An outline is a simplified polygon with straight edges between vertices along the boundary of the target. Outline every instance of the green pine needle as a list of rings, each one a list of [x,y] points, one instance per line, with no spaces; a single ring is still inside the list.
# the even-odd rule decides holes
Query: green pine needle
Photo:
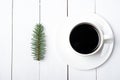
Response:
[[[32,49],[32,53],[34,60],[35,60],[39,61],[44,59],[44,55],[46,51],[46,46],[45,41],[46,43],[45,39],[44,26],[43,28],[42,24],[37,24],[34,29],[33,32],[32,39],[32,43],[31,47]]]

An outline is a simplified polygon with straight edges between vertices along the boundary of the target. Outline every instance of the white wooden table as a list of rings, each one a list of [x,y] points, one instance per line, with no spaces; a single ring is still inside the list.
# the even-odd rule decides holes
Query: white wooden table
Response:
[[[40,76],[40,80],[67,80],[67,64],[64,63],[58,55],[58,53],[56,49],[56,33],[57,29],[62,22],[64,21],[67,16],[67,0],[41,0],[41,21],[45,27],[46,36],[47,40],[47,51],[46,56],[44,60],[40,62],[40,75],[38,73],[39,68],[38,67],[38,62],[33,60],[33,58],[31,52],[31,43],[32,31],[35,25],[35,24],[39,22],[39,0],[0,0],[0,80],[38,80],[39,76]],[[96,10],[96,13],[104,17],[110,24],[111,25],[114,32],[115,38],[115,47],[113,53],[111,57],[107,62],[107,63],[97,69],[97,74],[95,68],[94,70],[84,71],[77,70],[73,68],[69,67],[69,80],[96,80],[96,74],[97,76],[97,80],[120,80],[120,75],[119,77],[120,71],[120,45],[120,23],[120,9],[119,11],[120,5],[120,1],[118,0],[96,0],[96,5],[95,4],[95,0],[68,0],[68,17],[74,16],[78,16],[85,13],[94,13],[95,11]]]

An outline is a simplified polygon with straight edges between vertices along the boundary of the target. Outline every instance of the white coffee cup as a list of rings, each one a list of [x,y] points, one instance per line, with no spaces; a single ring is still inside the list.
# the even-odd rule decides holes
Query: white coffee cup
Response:
[[[103,45],[105,40],[105,41],[111,38],[110,37],[106,35],[104,35],[104,33],[102,32],[102,30],[101,30],[101,25],[98,24],[96,24],[95,23],[94,24],[89,22],[82,22],[77,24],[77,25],[75,25],[75,27],[73,27],[73,29],[71,30],[71,32],[70,32],[70,44],[71,44],[71,46],[76,52],[79,53],[80,55],[82,55],[82,56],[89,56],[89,55],[92,55],[98,53],[101,49]],[[83,30],[87,30],[87,29],[84,28],[88,28],[88,30],[91,30],[87,32],[93,31],[91,36],[93,35],[96,35],[97,33],[98,39],[95,39],[99,41],[96,41],[95,44],[96,42],[99,42],[95,45],[95,48],[93,48],[94,50],[91,49],[92,51],[91,52],[89,51],[91,47],[93,47],[93,46],[90,46],[88,47],[88,46],[86,46],[86,44],[87,42],[85,42],[85,41],[88,41],[88,43],[90,43],[90,41],[89,40],[91,37],[88,40],[85,40],[86,39],[85,37],[87,36],[85,36],[83,37],[84,34],[82,35],[83,40],[80,39],[80,41],[82,41],[82,42],[78,42],[77,38],[79,39],[81,36],[79,36],[79,34],[78,35],[73,35],[73,34],[75,34],[75,31],[76,31],[76,33],[79,33],[80,32],[80,34],[86,32],[86,31],[81,31],[83,26]],[[78,44],[74,44],[75,42],[73,40],[75,40],[76,41],[77,40],[77,42],[76,43],[78,43]],[[88,33],[85,33],[85,35],[88,34],[88,36],[87,37],[89,37],[89,34]],[[85,27],[86,25],[90,25],[88,27]],[[85,44],[86,47],[86,49],[85,49],[84,44]],[[84,48],[81,47],[81,44],[82,44],[82,45]],[[71,37],[72,34],[74,37]],[[97,38],[96,36],[95,37],[94,39]],[[78,45],[78,46],[74,46],[74,45]],[[94,43],[94,42],[91,42],[91,43]],[[80,27],[81,29],[79,30]],[[75,30],[75,28],[77,29]],[[79,31],[77,31],[78,29]],[[77,38],[75,36],[77,36]],[[72,43],[73,41],[74,43]],[[83,25],[81,26],[81,25]],[[89,29],[89,28],[91,28]],[[92,30],[92,29],[94,29]],[[95,33],[95,32],[97,32]],[[72,39],[73,38],[73,40]],[[79,44],[79,43],[81,43]],[[92,45],[90,44],[90,45]],[[78,28],[77,28],[78,27]],[[94,34],[93,33],[94,33]],[[76,39],[75,39],[76,38]],[[91,40],[92,40],[92,39]],[[84,40],[85,40],[85,41]],[[94,41],[94,40],[93,40]],[[89,44],[88,44],[89,45]],[[81,48],[81,49],[80,49]],[[83,50],[82,50],[83,49]],[[88,52],[87,51],[88,51]]]

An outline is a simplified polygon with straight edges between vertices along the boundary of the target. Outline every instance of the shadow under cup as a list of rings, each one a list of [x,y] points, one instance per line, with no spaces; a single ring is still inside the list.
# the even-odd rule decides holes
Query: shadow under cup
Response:
[[[92,54],[97,51],[100,46],[101,43],[102,45],[101,40],[101,36],[99,31],[97,27],[89,23],[84,23],[86,22],[82,23],[81,23],[75,26],[72,30],[70,34],[69,39],[71,46],[75,51],[81,54],[86,54],[87,55]]]

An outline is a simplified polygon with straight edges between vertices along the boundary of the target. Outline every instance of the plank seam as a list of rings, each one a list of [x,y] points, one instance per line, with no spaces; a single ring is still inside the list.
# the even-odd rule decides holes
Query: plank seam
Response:
[[[95,69],[96,75],[96,80],[98,80],[97,73],[97,68]]]
[[[41,21],[41,0],[39,0],[39,24]]]
[[[94,12],[96,15],[96,0],[94,0]]]
[[[97,69],[96,67],[95,70],[95,80],[98,80]],[[94,12],[96,15],[96,0],[94,0]]]
[[[13,80],[13,19],[14,7],[14,0],[12,0],[12,4],[11,17],[11,80]]]
[[[69,80],[69,65],[67,65],[67,80]]]
[[[69,65],[67,63],[67,80],[69,80]],[[69,10],[68,6],[69,8],[68,1],[68,0],[67,1],[67,10],[66,8],[67,14],[66,13],[67,18],[69,14]]]
[[[68,0],[67,1],[67,18],[68,16],[68,9],[69,11],[68,6]]]
[[[39,14],[38,12],[39,16],[39,25],[41,22],[41,0],[39,0],[39,6],[38,10],[39,8]],[[40,60],[38,64],[39,65],[38,68],[39,68],[38,73],[38,79],[40,80]]]

